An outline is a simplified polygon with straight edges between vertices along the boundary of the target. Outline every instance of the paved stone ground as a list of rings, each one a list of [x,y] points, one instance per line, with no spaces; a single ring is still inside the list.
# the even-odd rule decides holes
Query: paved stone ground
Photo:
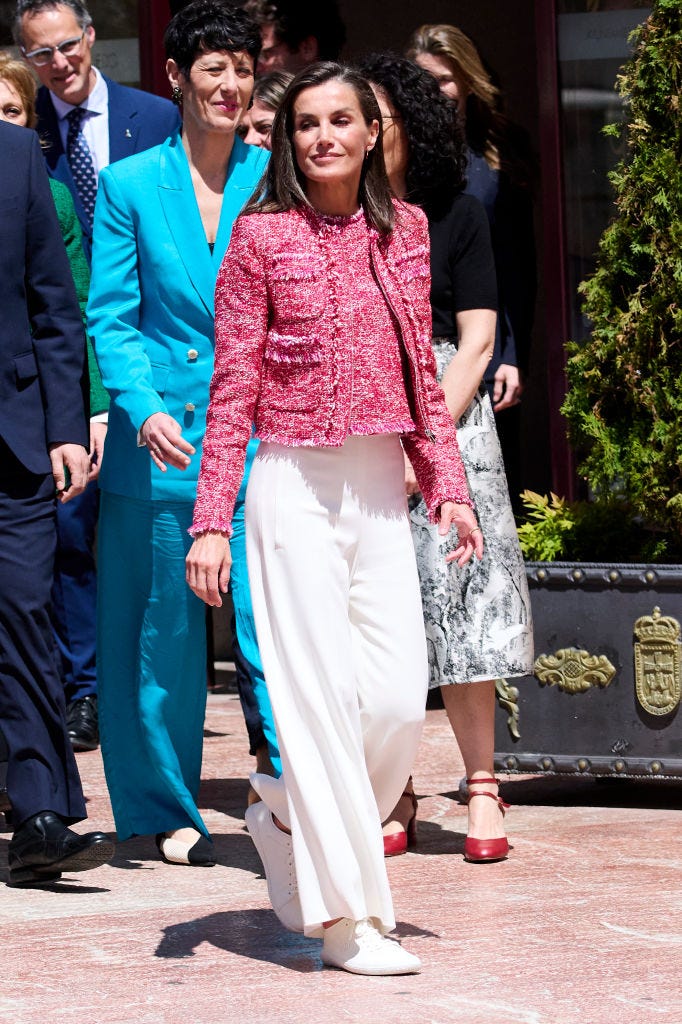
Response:
[[[361,978],[321,968],[318,942],[284,932],[270,909],[258,858],[243,825],[249,761],[238,701],[227,693],[209,697],[201,807],[216,842],[219,863],[212,870],[166,865],[158,859],[152,837],[121,843],[113,864],[64,879],[47,890],[14,890],[0,885],[0,1021],[4,1024],[216,1024],[231,1022],[265,1024],[533,1024],[680,1024],[682,1017],[682,786],[674,784],[595,783],[586,779],[559,782],[548,778],[506,781],[502,792],[515,805],[507,818],[513,850],[508,861],[486,866],[467,865],[462,856],[467,811],[455,800],[461,762],[443,712],[429,711],[415,779],[420,801],[419,844],[415,852],[388,862],[401,937],[425,962],[422,975],[402,978]],[[78,755],[93,827],[113,828],[98,752]],[[0,834],[0,880],[5,880],[8,831]]]

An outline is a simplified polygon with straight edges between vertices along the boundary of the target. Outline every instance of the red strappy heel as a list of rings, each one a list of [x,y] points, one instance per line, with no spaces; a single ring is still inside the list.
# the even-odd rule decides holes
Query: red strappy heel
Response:
[[[417,841],[417,818],[418,802],[414,792],[405,790],[402,795],[410,798],[412,803],[413,813],[407,824],[405,831],[383,836],[384,852],[384,857],[391,857],[400,855],[406,853],[408,848],[415,845]]]
[[[466,861],[477,863],[498,861],[506,858],[509,851],[509,844],[506,837],[481,840],[467,836],[464,845],[464,857]],[[500,796],[484,791],[480,793],[468,793],[467,805],[473,797],[486,796],[496,801],[503,815],[510,805],[502,800]],[[499,784],[495,778],[466,779],[468,787],[480,784]]]

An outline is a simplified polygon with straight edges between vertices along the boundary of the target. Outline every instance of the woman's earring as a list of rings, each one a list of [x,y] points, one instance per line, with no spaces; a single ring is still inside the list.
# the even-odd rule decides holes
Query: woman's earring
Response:
[[[177,85],[173,87],[171,96],[172,102],[179,106],[182,102],[183,96],[182,90]]]

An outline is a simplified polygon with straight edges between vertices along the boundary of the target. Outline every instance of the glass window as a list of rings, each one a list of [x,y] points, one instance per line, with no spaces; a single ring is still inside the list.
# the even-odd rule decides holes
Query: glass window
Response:
[[[139,31],[139,0],[90,0],[88,5],[97,35],[93,53],[93,61],[100,70],[111,78],[123,84],[140,86]]]
[[[629,35],[649,14],[649,6],[635,0],[558,0],[559,71],[561,90],[568,282],[571,304],[570,336],[577,341],[590,330],[580,312],[581,298],[577,293],[577,286],[594,268],[597,245],[600,235],[614,214],[613,193],[607,176],[624,153],[622,141],[604,135],[601,130],[607,124],[619,121],[623,116],[622,100],[615,90],[616,75],[630,54]]]

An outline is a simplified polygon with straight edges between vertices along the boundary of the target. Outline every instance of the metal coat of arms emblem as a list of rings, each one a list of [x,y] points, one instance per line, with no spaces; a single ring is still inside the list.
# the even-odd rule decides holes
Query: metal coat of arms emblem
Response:
[[[635,641],[634,646],[635,685],[637,698],[642,708],[650,714],[660,716],[669,714],[679,706],[682,694],[682,645],[680,641],[681,625],[676,619],[661,614],[660,608],[655,607],[652,615],[640,617],[634,624]]]

